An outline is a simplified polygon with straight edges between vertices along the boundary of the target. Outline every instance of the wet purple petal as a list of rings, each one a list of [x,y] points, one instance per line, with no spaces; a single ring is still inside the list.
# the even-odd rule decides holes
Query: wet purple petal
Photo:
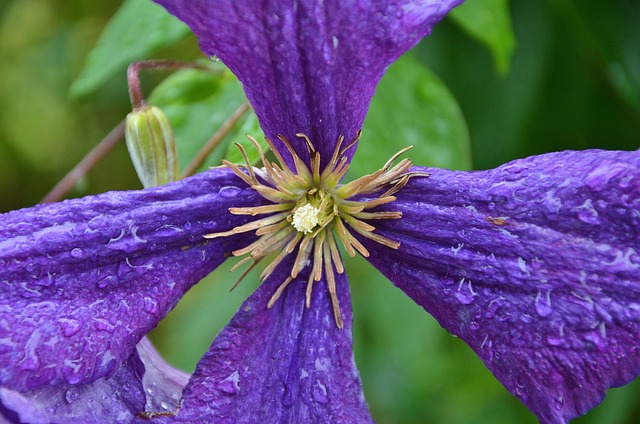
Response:
[[[53,386],[44,386],[32,391],[22,393],[0,386],[0,423],[3,417],[10,423],[50,424],[54,422],[58,424],[102,424],[106,423],[123,424],[132,422],[138,413],[144,409],[145,397],[141,377],[144,372],[144,365],[136,353],[123,363],[111,377],[98,379],[89,384],[81,385],[64,384]]]
[[[431,31],[432,27],[462,0],[362,0],[345,2],[341,0],[271,0],[267,1],[249,0],[154,0],[191,27],[205,53],[219,57],[240,79],[255,110],[266,136],[277,142],[277,134],[283,134],[294,144],[301,157],[308,157],[304,143],[295,137],[295,133],[304,133],[309,136],[326,160],[332,155],[338,136],[344,135],[348,142],[361,127],[375,88],[387,66]],[[287,155],[286,150],[280,145],[281,154]]]
[[[140,339],[174,306],[183,293],[222,262],[230,250],[251,240],[253,236],[204,240],[203,234],[227,230],[245,221],[246,217],[228,214],[229,206],[260,204],[262,198],[227,170],[219,168],[171,185],[139,191],[110,193],[10,212],[0,216],[0,285],[3,294],[0,300],[0,386],[22,391],[34,389],[42,385],[86,383],[113,374],[122,362],[127,359]]]
[[[137,344],[137,352],[144,364],[145,368],[145,372],[142,380],[146,396],[146,404],[144,410],[148,412],[169,411],[175,410],[181,398],[183,390],[188,382],[190,375],[169,365],[159,354],[146,336]]]
[[[640,373],[640,152],[583,151],[554,153],[515,161],[490,171],[463,172],[429,169],[430,178],[414,178],[387,209],[403,211],[402,219],[376,222],[380,233],[403,243],[397,251],[366,243],[371,252],[370,261],[400,288],[435,317],[443,326],[469,344],[504,385],[536,414],[542,423],[562,423],[584,413],[602,400],[608,387],[624,385]]]
[[[288,272],[281,267],[243,304],[228,326],[218,335],[208,352],[199,363],[184,393],[182,407],[175,421],[187,423],[195,422],[236,423],[263,422],[372,423],[363,395],[358,372],[353,359],[351,326],[352,318],[346,275],[338,275],[337,282],[338,295],[345,324],[344,329],[337,330],[325,280],[315,283],[310,309],[305,308],[306,278],[294,280],[270,311],[266,306],[269,299]]]
[[[139,343],[135,352],[120,367],[113,376],[97,380],[88,384],[74,385],[65,384],[54,386],[45,386],[30,392],[22,393],[5,388],[0,388],[0,422],[17,423],[44,423],[74,424],[80,422],[85,424],[122,423],[131,423],[144,411],[173,410],[179,402],[183,388],[187,384],[189,375],[168,365],[159,355],[146,336]]]

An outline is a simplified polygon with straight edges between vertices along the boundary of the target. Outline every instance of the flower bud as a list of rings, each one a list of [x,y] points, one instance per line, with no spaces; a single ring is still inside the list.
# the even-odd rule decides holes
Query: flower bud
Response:
[[[154,106],[144,105],[144,106],[128,114],[126,120],[125,136],[127,145],[132,161],[140,180],[145,188],[166,184],[178,180],[179,170],[175,142],[172,128],[166,116],[159,108]]]

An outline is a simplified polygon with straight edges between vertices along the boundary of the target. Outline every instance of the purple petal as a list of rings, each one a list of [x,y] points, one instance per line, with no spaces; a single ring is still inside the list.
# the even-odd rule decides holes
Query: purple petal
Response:
[[[167,186],[138,191],[109,193],[11,212],[0,216],[0,285],[3,294],[0,300],[0,386],[23,391],[49,384],[72,384],[85,383],[113,374],[122,362],[127,359],[140,339],[158,323],[188,289],[222,262],[229,251],[249,242],[254,236],[204,240],[203,234],[227,230],[244,222],[246,217],[229,214],[228,207],[262,203],[262,198],[229,171],[221,168]]]
[[[241,307],[230,323],[217,337],[208,352],[199,363],[184,393],[182,407],[175,421],[184,423],[201,422],[230,423],[277,422],[306,423],[371,423],[353,356],[351,326],[352,316],[346,275],[337,275],[337,290],[345,325],[340,331],[334,322],[328,290],[324,280],[315,283],[310,309],[305,308],[306,278],[294,280],[271,309],[267,309],[267,302],[285,276],[282,265]]]
[[[146,396],[146,410],[174,409],[180,399],[183,387],[187,384],[189,375],[170,366],[161,358],[146,336],[138,345],[136,350],[126,362],[122,364],[113,376],[97,380],[86,385],[71,385],[45,386],[30,392],[22,393],[5,388],[0,388],[0,423],[4,415],[6,422],[15,423],[76,423],[81,422],[85,424],[122,423],[131,423],[144,410]]]
[[[443,326],[469,344],[502,383],[534,412],[542,423],[563,423],[586,412],[600,402],[608,388],[625,384],[640,374],[640,152],[585,151],[554,153],[515,161],[494,170],[479,172],[455,172],[428,168],[431,177],[414,179],[386,209],[403,211],[402,219],[377,222],[378,232],[402,243],[398,251],[366,243],[371,253],[370,261],[407,294],[436,318]]]
[[[101,424],[108,423],[117,424],[131,423],[139,412],[145,408],[145,392],[140,378],[144,371],[144,366],[135,352],[111,377],[96,380],[89,384],[81,385],[64,384],[55,386],[44,386],[32,391],[22,393],[6,388],[0,387],[0,422],[3,415],[9,423],[18,423],[45,424],[54,422],[60,424]]]
[[[190,375],[173,367],[166,362],[159,354],[148,338],[144,337],[137,346],[137,352],[144,364],[145,368],[145,372],[142,380],[146,395],[146,404],[144,410],[148,412],[167,411],[175,410],[181,398],[183,390],[188,382]]]
[[[248,0],[154,0],[191,27],[205,53],[218,56],[240,79],[259,119],[266,136],[277,143],[277,134],[284,134],[304,159],[308,156],[304,143],[295,137],[295,133],[303,133],[309,136],[326,160],[332,155],[338,136],[343,135],[349,142],[361,127],[374,90],[386,67],[431,31],[432,27],[462,0],[362,0],[354,1],[332,0],[272,0],[268,1]],[[286,156],[284,146],[278,149]]]

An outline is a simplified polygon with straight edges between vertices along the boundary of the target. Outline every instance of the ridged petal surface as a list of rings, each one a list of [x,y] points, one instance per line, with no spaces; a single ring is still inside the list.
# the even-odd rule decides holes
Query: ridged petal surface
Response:
[[[372,422],[366,405],[352,351],[352,315],[346,275],[337,275],[337,290],[345,325],[342,330],[336,328],[325,278],[315,283],[310,308],[305,308],[306,277],[293,280],[272,309],[267,309],[267,302],[290,270],[290,264],[277,270],[244,303],[228,325],[223,329],[198,365],[184,393],[182,408],[176,418],[160,422],[194,423],[198,422],[238,424],[247,423],[368,423]]]
[[[141,338],[159,322],[187,290],[221,263],[233,248],[248,243],[254,236],[205,240],[203,234],[227,230],[246,221],[246,217],[229,214],[228,207],[262,203],[261,197],[226,169],[218,168],[171,185],[138,191],[108,193],[15,211],[0,216],[0,385],[20,391],[32,390],[49,384],[79,384],[110,376],[130,355]]]
[[[371,253],[370,261],[396,285],[432,315],[447,329],[468,343],[502,383],[534,412],[542,423],[562,423],[585,412],[600,402],[608,388],[626,384],[640,373],[640,152],[583,151],[553,153],[515,161],[490,171],[461,172],[433,169],[420,169],[432,174],[427,178],[414,178],[385,209],[403,211],[402,219],[376,222],[379,233],[402,243],[397,251],[366,243]]]
[[[154,0],[191,27],[205,53],[219,57],[242,82],[266,136],[278,144],[280,153],[287,158],[288,153],[277,139],[278,134],[284,134],[303,158],[309,157],[304,142],[295,137],[295,133],[304,133],[309,136],[326,161],[331,157],[338,137],[342,134],[348,142],[360,130],[376,86],[388,65],[430,32],[433,26],[462,0]],[[350,149],[350,157],[356,149]]]

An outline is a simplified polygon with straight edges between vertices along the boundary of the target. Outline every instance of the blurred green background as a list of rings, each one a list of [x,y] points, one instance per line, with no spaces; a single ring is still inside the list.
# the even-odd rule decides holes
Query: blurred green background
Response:
[[[417,164],[460,169],[487,169],[516,158],[555,150],[596,148],[637,150],[640,140],[640,3],[631,0],[589,4],[568,0],[469,0],[465,6],[436,27],[433,34],[392,67],[382,82],[372,106],[352,172],[357,175],[383,164],[388,156],[408,144],[417,144],[411,155]],[[129,0],[124,11],[89,62],[86,58],[122,3],[111,0],[0,0],[0,212],[36,204],[130,110],[124,68],[130,60],[148,58],[201,59],[195,39],[169,17],[161,18],[139,10],[150,6],[145,0]],[[352,289],[356,357],[373,417],[380,423],[535,423],[535,418],[495,380],[465,344],[443,331],[435,321],[358,257],[347,265]],[[154,103],[163,106],[174,124],[182,165],[243,100],[241,88],[229,74],[180,73],[162,82],[169,72],[144,73],[143,84]],[[249,276],[234,293],[227,292],[238,275],[228,273],[228,263],[190,291],[153,335],[154,341],[172,363],[190,372],[216,335],[258,283],[256,275]],[[140,187],[123,142],[75,186],[71,196]],[[640,387],[637,381],[624,388],[611,390],[604,403],[576,423],[635,423],[640,419],[637,403]],[[255,120],[248,116],[226,140],[240,141],[241,134],[256,132]],[[207,161],[214,166],[227,153],[224,145]],[[136,27],[146,36],[138,37],[126,31]]]

